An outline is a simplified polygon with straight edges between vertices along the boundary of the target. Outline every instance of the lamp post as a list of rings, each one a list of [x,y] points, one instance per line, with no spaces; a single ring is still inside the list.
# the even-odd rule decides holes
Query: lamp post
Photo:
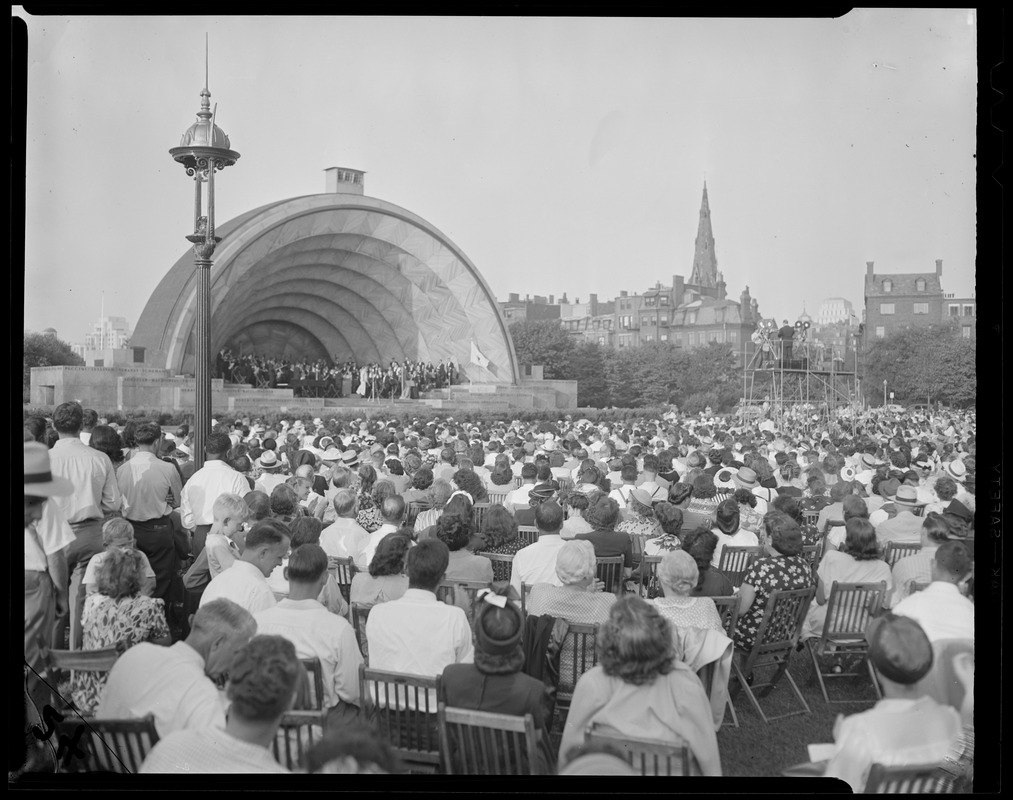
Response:
[[[215,112],[210,107],[210,93],[206,86],[201,91],[201,106],[197,114],[197,121],[184,132],[179,146],[168,150],[174,160],[182,165],[195,182],[194,217],[194,233],[185,238],[193,244],[195,260],[196,294],[196,319],[194,336],[195,396],[193,458],[197,469],[203,465],[205,442],[210,432],[211,406],[210,346],[211,342],[210,321],[210,283],[211,257],[221,237],[215,236],[214,199],[214,183],[215,173],[236,162],[241,154],[230,149],[229,137],[214,123]]]

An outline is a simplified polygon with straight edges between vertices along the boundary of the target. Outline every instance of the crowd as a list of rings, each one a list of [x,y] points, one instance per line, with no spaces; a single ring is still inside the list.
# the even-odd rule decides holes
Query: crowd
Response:
[[[143,764],[146,772],[285,772],[270,750],[284,712],[301,702],[305,678],[299,658],[320,660],[326,735],[299,767],[307,771],[393,772],[401,768],[367,713],[359,666],[441,680],[426,703],[531,717],[538,733],[538,772],[630,774],[619,753],[584,738],[589,729],[688,745],[693,775],[722,775],[717,735],[725,713],[731,665],[744,665],[764,629],[768,600],[779,591],[813,589],[800,640],[821,636],[833,587],[842,583],[884,584],[883,608],[865,634],[883,697],[870,710],[838,721],[832,755],[813,769],[862,790],[872,764],[941,763],[966,782],[973,762],[972,690],[950,699],[927,692],[925,678],[944,667],[968,686],[973,681],[975,413],[909,414],[883,410],[816,431],[671,412],[662,418],[596,425],[586,419],[474,422],[446,419],[325,421],[243,419],[215,424],[197,470],[186,426],[170,434],[153,422],[109,426],[76,403],[64,403],[47,419],[25,421],[25,692],[36,708],[71,703],[81,714],[120,719],[153,715],[160,740]],[[74,674],[69,685],[56,687],[46,668],[46,650],[115,647],[124,651],[108,674]],[[596,626],[597,664],[566,685],[576,651],[558,644],[559,623]],[[757,555],[738,577],[722,572],[725,547],[756,547]],[[488,588],[436,598],[447,582]],[[715,599],[727,598],[738,614],[730,631]],[[893,545],[917,551],[888,565],[883,550]],[[349,582],[335,568],[346,558],[355,566]],[[956,657],[940,648],[955,641],[967,644]],[[598,559],[613,559],[615,573],[601,572]],[[357,613],[369,611],[359,637]]]
[[[299,361],[253,354],[234,354],[227,348],[218,352],[213,375],[235,383],[247,383],[256,388],[293,388],[298,396],[340,397],[347,393],[355,393],[367,398],[393,398],[408,394],[412,387],[421,392],[448,387],[459,380],[459,369],[448,359],[437,363],[417,361],[407,358],[400,362],[392,359],[386,367],[376,361],[360,366],[354,359],[343,363],[323,359]],[[350,384],[345,391],[345,381]]]

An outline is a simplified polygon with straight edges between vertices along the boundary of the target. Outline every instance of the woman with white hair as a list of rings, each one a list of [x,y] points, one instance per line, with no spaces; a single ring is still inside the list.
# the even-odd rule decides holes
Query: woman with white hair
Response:
[[[526,612],[531,615],[548,615],[565,619],[570,622],[585,624],[599,624],[608,620],[610,610],[617,598],[613,593],[602,591],[603,583],[596,578],[596,558],[593,545],[587,540],[575,539],[565,543],[560,549],[556,558],[556,574],[563,586],[557,587],[547,583],[534,584],[525,603]]]
[[[691,554],[681,550],[666,552],[658,565],[657,573],[664,595],[652,601],[663,616],[679,628],[691,628],[712,629],[723,632],[722,622],[712,599],[708,597],[691,595],[699,580],[699,569]]]

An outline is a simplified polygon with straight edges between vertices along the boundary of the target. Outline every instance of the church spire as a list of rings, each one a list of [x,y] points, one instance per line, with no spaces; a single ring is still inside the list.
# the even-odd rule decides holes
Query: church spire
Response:
[[[714,247],[706,182],[704,182],[697,237],[695,243],[695,252],[692,272],[689,283],[694,285],[713,288],[717,283],[717,263]]]

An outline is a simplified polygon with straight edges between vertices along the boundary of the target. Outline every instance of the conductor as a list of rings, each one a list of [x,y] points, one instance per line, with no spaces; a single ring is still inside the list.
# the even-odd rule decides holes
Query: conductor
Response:
[[[786,367],[790,368],[792,357],[793,341],[795,330],[789,324],[786,318],[778,332],[778,338],[781,342],[782,352],[782,368]]]

